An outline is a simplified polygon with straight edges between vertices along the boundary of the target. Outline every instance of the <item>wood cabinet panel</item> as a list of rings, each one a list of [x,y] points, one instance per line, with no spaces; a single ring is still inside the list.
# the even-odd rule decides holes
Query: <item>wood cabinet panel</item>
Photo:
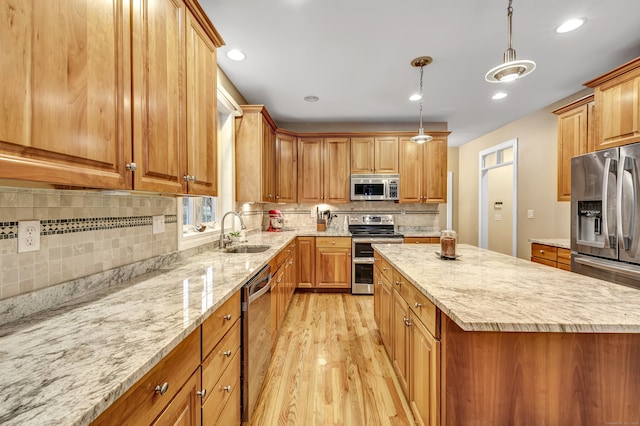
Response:
[[[640,141],[640,58],[637,58],[585,84],[586,86],[594,88],[595,110],[595,149],[604,149],[634,143]]]
[[[427,143],[423,144],[424,155],[423,160],[425,163],[422,170],[424,182],[424,202],[429,203],[446,203],[447,199],[447,156],[448,146],[446,137],[435,136],[433,140]]]
[[[613,421],[628,422],[640,418],[640,405],[636,403],[640,390],[640,334],[493,332],[468,332],[461,329],[447,317],[443,316],[442,345],[443,387],[443,425],[467,424],[470,418],[478,424],[504,425],[527,424],[535,425],[602,424]]]
[[[240,317],[241,310],[240,301],[240,292],[237,292],[221,306],[210,316],[202,323],[202,353],[204,359],[210,353],[220,340],[234,325]]]
[[[536,257],[532,256],[530,260],[533,262],[541,264],[552,267],[557,267],[557,262],[543,258]]]
[[[209,390],[214,388],[215,384],[219,381],[222,374],[231,364],[237,353],[239,353],[241,344],[241,321],[236,321],[234,325],[204,360],[202,363],[202,388]],[[205,394],[204,401],[212,394]]]
[[[152,426],[199,426],[203,423],[201,419],[202,413],[200,405],[200,398],[196,393],[201,390],[200,375],[199,369],[194,372],[168,406],[152,424]]]
[[[351,237],[316,237],[316,242],[315,240],[316,247],[329,248],[351,248]]]
[[[298,280],[297,287],[302,288],[311,288],[315,287],[315,237],[297,237],[297,244],[298,268]]]
[[[276,202],[293,203],[297,202],[297,140],[295,136],[282,134],[277,134],[276,145]]]
[[[440,390],[440,357],[441,351],[440,344],[420,320],[412,310],[411,312],[410,361],[409,371],[411,376],[409,381],[410,385],[409,401],[418,425],[440,425],[440,401],[441,397]]]
[[[570,201],[571,185],[571,158],[594,150],[594,121],[593,110],[594,106],[593,95],[591,95],[580,99],[555,111],[558,121],[558,190],[557,197],[558,201]]]
[[[532,256],[544,259],[555,262],[557,261],[557,248],[553,246],[550,246],[536,243],[532,243],[531,250]]]
[[[236,386],[232,391],[230,396],[224,407],[221,412],[215,424],[218,425],[222,425],[237,426],[241,424],[241,416],[240,393],[240,386]]]
[[[420,203],[423,199],[423,191],[422,187],[423,183],[422,170],[424,162],[422,145],[410,141],[409,137],[400,138],[399,158],[400,176],[400,203]]]
[[[321,202],[323,195],[323,138],[298,138],[298,203],[314,203]]]
[[[399,138],[394,136],[387,137],[375,137],[375,153],[374,157],[375,163],[374,172],[380,174],[397,174],[399,170],[399,163],[398,159],[399,151]]]
[[[240,385],[241,356],[239,350],[232,359],[230,364],[222,374],[219,380],[211,389],[206,390],[210,394],[202,407],[202,416],[206,424],[217,424],[215,420],[219,417],[225,405],[234,397],[239,397],[237,394],[234,396],[234,390]]]
[[[382,278],[382,285],[380,293],[380,321],[379,325],[381,339],[390,358],[392,357],[392,331],[391,326],[393,315],[393,306],[394,300],[393,296],[394,292],[390,281],[383,273]]]
[[[351,174],[370,174],[375,172],[375,144],[374,137],[351,137]]]
[[[404,237],[404,244],[438,244],[441,242],[440,241],[439,237]]]
[[[324,193],[322,202],[332,204],[346,203],[350,202],[350,142],[349,138],[324,138],[323,175],[323,189]]]
[[[52,0],[44,2],[1,0],[0,5],[0,42],[3,60],[0,65],[3,82],[2,101],[0,105],[0,178],[16,179],[101,188],[131,188],[132,176],[124,167],[132,158],[131,112],[130,5],[128,1],[114,0],[95,3],[84,0]]]
[[[398,292],[394,290],[393,295],[393,307],[391,324],[392,332],[392,363],[401,387],[406,397],[409,395],[409,373],[408,369],[409,365],[409,325],[409,308],[406,302]]]
[[[186,68],[187,74],[186,85],[186,125],[187,167],[186,174],[192,177],[194,181],[187,183],[188,193],[209,196],[217,196],[217,107],[216,103],[217,93],[217,72],[216,47],[203,28],[191,13],[187,13],[187,21]]]
[[[275,189],[276,181],[275,171],[276,159],[276,149],[275,130],[271,127],[263,124],[262,129],[263,134],[262,139],[263,146],[262,153],[262,201],[272,203],[276,202],[276,187]]]
[[[186,134],[182,119],[185,96],[185,25],[186,5],[180,0],[160,0],[152,2],[143,0],[133,1],[133,45],[132,49],[133,71],[133,112],[134,158],[140,160],[134,176],[134,189],[176,193],[185,192],[184,167],[185,161]]]
[[[316,247],[316,282],[315,284],[317,288],[351,288],[351,248],[331,247],[332,248]]]
[[[558,267],[560,267],[560,264],[569,265],[570,267],[571,263],[571,250],[563,248],[557,248],[557,257]]]

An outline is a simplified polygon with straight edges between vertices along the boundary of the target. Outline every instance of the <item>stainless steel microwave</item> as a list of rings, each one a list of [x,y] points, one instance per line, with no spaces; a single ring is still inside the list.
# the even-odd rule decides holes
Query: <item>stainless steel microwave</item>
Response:
[[[358,174],[356,175],[351,175],[351,200],[399,200],[399,174]]]

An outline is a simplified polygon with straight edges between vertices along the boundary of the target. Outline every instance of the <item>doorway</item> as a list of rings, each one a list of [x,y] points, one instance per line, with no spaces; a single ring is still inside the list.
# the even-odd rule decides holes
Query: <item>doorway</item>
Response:
[[[478,247],[488,249],[517,257],[517,157],[517,138],[515,138],[480,152],[479,157],[479,224]]]

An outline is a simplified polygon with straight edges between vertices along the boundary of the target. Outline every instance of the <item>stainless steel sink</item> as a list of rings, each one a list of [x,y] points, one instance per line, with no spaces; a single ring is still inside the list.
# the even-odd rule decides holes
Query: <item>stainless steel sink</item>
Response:
[[[272,246],[268,245],[239,245],[241,246],[230,247],[225,249],[225,253],[258,253],[263,252],[267,250]]]

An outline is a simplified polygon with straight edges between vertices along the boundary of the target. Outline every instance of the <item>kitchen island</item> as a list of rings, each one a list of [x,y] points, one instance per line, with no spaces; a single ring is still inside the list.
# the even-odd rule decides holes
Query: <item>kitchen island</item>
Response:
[[[640,424],[640,405],[636,403],[640,390],[640,292],[634,289],[539,265],[529,261],[465,245],[458,245],[458,260],[442,260],[436,254],[440,245],[375,245],[378,255],[394,269],[393,294],[402,293],[410,304],[408,293],[397,289],[408,284],[435,305],[434,341],[429,347],[431,370],[431,407],[443,425],[477,424],[482,425],[571,425]],[[393,331],[390,355],[395,365],[403,361],[396,358],[406,352],[409,365],[421,368],[421,361],[410,358],[416,353],[409,338],[405,348],[398,348],[395,335],[404,334],[393,313],[398,303],[397,296],[389,316],[390,326],[379,324]],[[415,377],[416,385],[409,384],[409,398],[414,406],[414,389],[421,389],[420,377]],[[417,325],[413,315],[399,315],[405,326]]]

